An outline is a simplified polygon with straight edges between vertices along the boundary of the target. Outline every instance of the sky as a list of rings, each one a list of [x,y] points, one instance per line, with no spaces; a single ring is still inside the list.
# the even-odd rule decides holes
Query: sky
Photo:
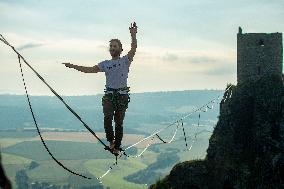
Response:
[[[105,86],[105,73],[88,74],[64,67],[61,63],[66,62],[84,66],[93,66],[102,61],[111,58],[108,51],[109,39],[118,38],[122,41],[125,56],[130,49],[131,40],[129,30],[130,23],[134,21],[138,24],[137,38],[138,42],[137,52],[131,65],[128,81],[132,93],[163,91],[206,89],[225,89],[227,83],[236,84],[237,38],[238,26],[242,27],[244,33],[271,33],[284,31],[284,0],[184,0],[80,0],[0,0],[0,32],[26,59],[60,95],[89,95],[102,94]],[[16,55],[11,49],[0,42],[0,94],[24,94],[24,88],[22,82]],[[52,94],[44,84],[24,65],[24,73],[29,92],[33,95],[48,95]]]

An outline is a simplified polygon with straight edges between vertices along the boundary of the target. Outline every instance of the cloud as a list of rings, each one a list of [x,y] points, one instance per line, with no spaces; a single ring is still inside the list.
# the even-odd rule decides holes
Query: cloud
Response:
[[[45,44],[37,43],[26,43],[28,44],[21,45],[21,46],[16,49],[18,50],[22,50],[26,49],[39,47],[44,45]]]
[[[172,74],[181,76],[182,75],[190,74],[196,76],[203,75],[201,76],[211,77],[220,76],[227,77],[236,74],[236,59],[235,50],[222,48],[223,49],[212,49],[211,51],[205,50],[192,50],[161,48],[156,48],[153,47],[149,48],[142,48],[142,50],[139,49],[134,61],[138,63],[135,69],[140,70],[146,70],[156,68],[155,70],[159,75],[163,75]],[[161,74],[166,73],[168,74]]]
[[[209,52],[197,51],[193,52],[187,51],[189,52],[181,52],[165,53],[158,59],[156,59],[156,63],[158,62],[164,66],[160,66],[160,69],[175,71],[178,73],[184,72],[191,73],[206,75],[210,76],[227,75],[236,74],[235,65],[234,61],[236,63],[235,57],[229,54],[225,54],[221,52]]]
[[[193,63],[199,64],[206,63],[216,63],[220,62],[221,58],[219,58],[219,59],[215,57],[205,56],[195,56],[193,57],[188,57],[188,62]]]
[[[228,64],[221,64],[215,67],[213,67],[210,69],[205,71],[204,73],[210,75],[228,75],[235,74],[236,72],[236,65],[235,65],[231,63],[226,63]]]
[[[177,54],[172,53],[168,53],[162,57],[163,60],[171,62],[176,61],[180,58],[179,57]]]

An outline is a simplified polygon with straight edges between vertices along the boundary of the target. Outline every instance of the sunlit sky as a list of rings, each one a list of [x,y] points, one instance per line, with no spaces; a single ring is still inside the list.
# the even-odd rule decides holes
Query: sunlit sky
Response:
[[[128,28],[131,22],[136,21],[138,28],[137,38],[138,42],[137,52],[130,69],[128,83],[133,93],[140,92],[200,89],[224,89],[227,83],[236,83],[236,35],[240,25],[245,33],[267,33],[284,31],[284,0],[177,0],[86,0],[0,0],[0,33],[10,42],[60,95],[89,95],[103,93],[105,82],[104,73],[92,74],[86,74],[64,67],[60,62],[70,62],[77,65],[92,66],[111,57],[108,51],[108,41],[113,38],[121,39],[125,55],[130,49],[131,38]],[[10,48],[0,42],[0,93],[23,94],[24,90],[17,61],[17,57]],[[52,95],[38,78],[26,67],[24,71],[28,88],[31,94],[38,95]]]

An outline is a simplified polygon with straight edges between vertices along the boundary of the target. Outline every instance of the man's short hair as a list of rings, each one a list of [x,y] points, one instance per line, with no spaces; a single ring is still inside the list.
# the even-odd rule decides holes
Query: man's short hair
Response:
[[[112,39],[108,42],[112,43],[110,42],[117,42],[120,48],[123,50],[122,48],[122,44],[120,40],[118,39]]]

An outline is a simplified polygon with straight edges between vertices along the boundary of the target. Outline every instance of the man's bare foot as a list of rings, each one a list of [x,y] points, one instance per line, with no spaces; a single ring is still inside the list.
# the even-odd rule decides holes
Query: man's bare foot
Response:
[[[117,156],[119,155],[120,151],[119,149],[113,148],[112,153]]]
[[[113,151],[115,147],[115,141],[114,141],[110,142],[110,143],[109,147],[111,151]]]

